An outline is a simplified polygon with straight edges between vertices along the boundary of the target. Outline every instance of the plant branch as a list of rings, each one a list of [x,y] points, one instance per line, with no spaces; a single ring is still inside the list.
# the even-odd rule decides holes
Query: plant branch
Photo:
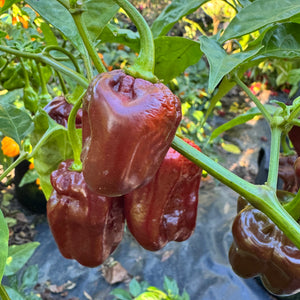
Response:
[[[54,51],[59,51],[66,55],[72,62],[74,66],[76,71],[80,74],[82,74],[82,73],[78,64],[77,60],[72,53],[71,53],[65,49],[61,47],[52,45],[50,46],[48,46],[43,49],[42,53],[47,52],[49,56],[50,54],[51,56],[50,52],[56,50]],[[52,58],[53,58],[55,59],[56,58],[52,56]]]
[[[92,44],[89,37],[84,23],[82,19],[82,13],[80,12],[74,12],[72,15],[75,23],[82,39],[89,54],[96,68],[99,73],[102,73],[107,71],[100,58],[96,50]]]
[[[49,65],[54,69],[70,77],[79,84],[85,88],[87,88],[89,84],[88,80],[85,77],[53,59],[45,56],[40,53],[39,54],[21,51],[5,46],[0,45],[0,51],[4,51],[4,52],[12,54],[18,57],[23,57],[27,58],[34,59],[37,61],[42,62]]]
[[[28,158],[28,152],[21,152],[18,158],[10,165],[9,166],[1,175],[0,177],[0,181],[4,179],[16,166],[24,160]]]
[[[298,221],[300,217],[300,189],[299,189],[296,195],[293,200],[286,204],[284,204],[284,207],[295,220]]]
[[[3,285],[1,283],[0,285],[0,296],[2,300],[11,300],[11,299],[7,293]]]
[[[271,140],[270,155],[269,168],[268,172],[267,185],[274,190],[278,189],[277,188],[278,174],[279,163],[280,149],[281,134],[281,130],[278,126],[273,127],[272,125],[271,130]]]
[[[179,138],[175,137],[172,143],[172,147],[211,175],[236,192],[247,200],[252,205],[267,215],[286,235],[300,250],[300,226],[293,218],[283,207],[280,203],[276,195],[276,190],[273,189],[266,185],[255,185],[250,183],[236,175],[208,157]]]
[[[270,124],[272,118],[270,114],[261,103],[259,100],[251,91],[241,80],[236,73],[234,76],[234,79],[236,82],[246,93],[255,104],[261,112],[262,114],[268,122]]]

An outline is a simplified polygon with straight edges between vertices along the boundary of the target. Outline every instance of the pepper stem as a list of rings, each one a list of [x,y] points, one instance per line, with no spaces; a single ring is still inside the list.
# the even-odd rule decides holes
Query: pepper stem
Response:
[[[281,134],[282,133],[280,128],[275,125],[275,127],[271,126],[271,140],[270,155],[269,168],[268,172],[267,185],[273,189],[275,192],[277,188],[278,175],[279,163],[280,150]]]
[[[11,300],[11,299],[7,293],[3,285],[1,283],[0,285],[0,296],[2,300]]]
[[[72,14],[72,16],[79,32],[82,39],[85,45],[87,51],[90,57],[96,68],[99,73],[106,72],[106,69],[91,42],[88,36],[87,29],[86,31],[85,25],[82,19],[82,11],[79,11],[75,10]]]
[[[128,15],[135,25],[139,33],[140,37],[140,52],[133,66],[129,67],[125,69],[126,73],[134,77],[139,77],[154,83],[158,82],[158,78],[154,75],[155,59],[155,48],[152,33],[150,28],[147,23],[143,17],[138,11],[129,1],[125,0],[114,0]]]
[[[246,199],[250,204],[264,213],[275,223],[296,246],[300,249],[300,226],[288,212],[284,208],[280,203],[276,195],[276,190],[266,185],[255,185],[250,183],[236,175],[208,157],[203,153],[194,148],[176,136],[172,143],[172,147],[177,151],[205,170],[211,175]]]
[[[68,134],[71,145],[72,146],[74,161],[71,167],[72,170],[81,172],[82,168],[82,164],[80,159],[81,151],[81,141],[76,131],[76,116],[82,102],[82,99],[86,91],[84,91],[79,97],[75,103],[70,113],[68,120]]]

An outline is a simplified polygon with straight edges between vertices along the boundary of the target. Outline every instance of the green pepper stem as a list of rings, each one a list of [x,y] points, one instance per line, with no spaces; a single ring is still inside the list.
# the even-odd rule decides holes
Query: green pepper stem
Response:
[[[29,156],[27,152],[21,152],[18,158],[10,165],[9,166],[1,175],[0,177],[0,181],[4,179],[16,166],[24,160],[28,158],[28,156]]]
[[[267,185],[275,191],[277,189],[278,173],[279,163],[280,149],[281,133],[282,133],[280,128],[276,126],[271,126],[271,140],[270,155],[269,168],[268,172]]]
[[[35,63],[37,64],[37,69],[39,74],[41,85],[41,92],[43,95],[48,94],[47,84],[46,84],[44,76],[39,62]]]
[[[58,75],[59,82],[61,86],[63,94],[66,95],[68,94],[68,91],[63,78],[60,72],[56,71],[57,77]]]
[[[79,97],[75,103],[70,113],[68,120],[68,134],[71,145],[73,151],[74,161],[71,167],[73,171],[74,170],[77,171],[81,171],[82,169],[82,164],[80,159],[81,151],[81,141],[76,131],[76,118],[77,112],[81,105],[83,96],[84,96],[85,92],[85,90]]]
[[[258,108],[262,114],[268,122],[270,124],[272,117],[270,114],[261,103],[259,100],[251,91],[242,81],[236,73],[235,72],[234,79],[235,81],[246,93],[255,104]]]
[[[82,13],[80,12],[74,12],[72,15],[80,35],[91,58],[96,68],[99,73],[102,73],[107,71],[100,58],[98,55],[96,50],[93,45],[92,45],[89,37],[84,23],[82,19]]]
[[[158,81],[157,77],[154,75],[155,59],[155,48],[152,33],[150,28],[147,23],[143,17],[138,11],[129,1],[125,0],[112,0],[115,2],[126,12],[135,25],[139,33],[140,37],[140,52],[133,66],[126,69],[126,72],[134,77],[139,77],[154,83]]]
[[[300,216],[300,188],[294,198],[294,199],[287,203],[283,205],[286,211],[297,221],[299,220]]]
[[[276,190],[273,189],[266,185],[255,185],[250,183],[236,175],[208,157],[203,153],[189,145],[181,139],[177,137],[175,137],[172,143],[172,147],[197,165],[207,171],[211,175],[246,199],[249,203],[267,215],[286,235],[300,250],[300,226],[293,218],[283,207],[280,203],[276,195]]]
[[[0,285],[0,296],[2,300],[11,300],[11,299],[7,293],[3,285],[1,283]]]
[[[34,59],[37,61],[42,62],[49,65],[54,69],[57,71],[59,71],[64,74],[67,75],[79,84],[85,88],[87,88],[89,84],[89,82],[85,77],[53,59],[45,56],[40,53],[39,54],[26,52],[17,50],[9,47],[0,45],[0,51],[4,51],[4,52],[12,54],[19,57],[23,57],[27,58]]]

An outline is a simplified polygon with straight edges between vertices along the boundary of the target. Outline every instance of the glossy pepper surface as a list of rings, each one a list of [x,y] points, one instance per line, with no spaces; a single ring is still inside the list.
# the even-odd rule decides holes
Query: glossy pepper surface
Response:
[[[50,228],[56,242],[61,253],[65,258],[77,260],[81,264],[88,267],[95,267],[103,263],[116,248],[121,241],[123,236],[124,223],[123,208],[123,198],[110,198],[101,196],[89,190],[84,180],[82,173],[68,170],[73,161],[69,160],[60,164],[58,170],[51,173],[51,183],[54,189],[47,203],[47,215]]]
[[[234,220],[232,228],[232,232],[234,240],[229,252],[229,261],[235,273],[244,278],[260,276],[263,284],[270,293],[277,295],[289,295],[294,294],[300,291],[300,251],[266,215],[251,206],[247,206],[240,211]]]
[[[88,89],[83,102],[83,149],[82,153],[83,173],[86,181],[90,188],[102,195],[109,196],[116,196],[123,195],[148,182],[155,175],[169,148],[181,119],[181,106],[180,101],[166,86],[161,83],[154,84],[142,79],[136,79],[120,70],[100,74],[93,80]]]
[[[67,127],[68,119],[70,113],[73,107],[73,105],[67,102],[64,96],[60,96],[56,97],[44,107],[44,110],[48,113],[50,117],[56,121],[59,124],[65,127]],[[80,108],[77,113],[76,118],[76,128],[82,128],[82,109]]]
[[[127,224],[130,231],[141,246],[148,250],[155,251],[160,249],[166,245],[169,241],[183,241],[189,238],[193,232],[196,224],[198,200],[199,188],[201,178],[202,170],[193,163],[173,149],[170,148],[163,162],[155,176],[147,185],[137,189],[125,196],[124,211]],[[186,140],[192,146],[200,150],[193,142]]]

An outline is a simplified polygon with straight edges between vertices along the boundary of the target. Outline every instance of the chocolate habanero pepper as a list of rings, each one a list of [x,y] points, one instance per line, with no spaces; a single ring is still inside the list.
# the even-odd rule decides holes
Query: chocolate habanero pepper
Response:
[[[73,107],[73,105],[67,102],[64,96],[60,96],[56,97],[44,107],[44,110],[48,113],[50,117],[56,121],[59,124],[65,127],[67,127],[68,119],[70,113]],[[82,109],[80,108],[77,113],[76,118],[76,128],[82,128]]]
[[[183,241],[189,238],[193,232],[196,224],[199,188],[202,172],[200,168],[173,149],[170,148],[163,162],[155,176],[148,184],[133,191],[125,196],[124,208],[125,218],[130,231],[140,245],[146,249],[152,251],[158,250],[165,246],[169,241]],[[187,143],[200,150],[192,141],[185,140]]]
[[[249,278],[259,276],[265,288],[271,293],[275,295],[289,295],[294,294],[300,291],[300,251],[283,233],[265,214],[256,209],[251,206],[247,206],[240,211],[234,220],[232,228],[232,232],[234,240],[229,252],[229,261],[235,273],[244,278]]]
[[[59,164],[59,169],[51,173],[51,183],[54,189],[47,203],[47,215],[50,228],[56,242],[61,253],[65,258],[77,260],[81,264],[88,267],[95,267],[103,263],[116,248],[121,241],[123,236],[124,223],[123,208],[123,198],[110,198],[101,196],[89,190],[84,180],[82,173],[69,170],[73,160],[68,160]]]
[[[161,83],[154,84],[146,80],[126,75],[121,69],[97,75],[90,85],[83,101],[83,146],[81,158],[83,165],[84,178],[91,189],[104,196],[118,196],[123,195],[148,182],[155,175],[169,148],[181,119],[181,107],[180,100],[166,86]]]

